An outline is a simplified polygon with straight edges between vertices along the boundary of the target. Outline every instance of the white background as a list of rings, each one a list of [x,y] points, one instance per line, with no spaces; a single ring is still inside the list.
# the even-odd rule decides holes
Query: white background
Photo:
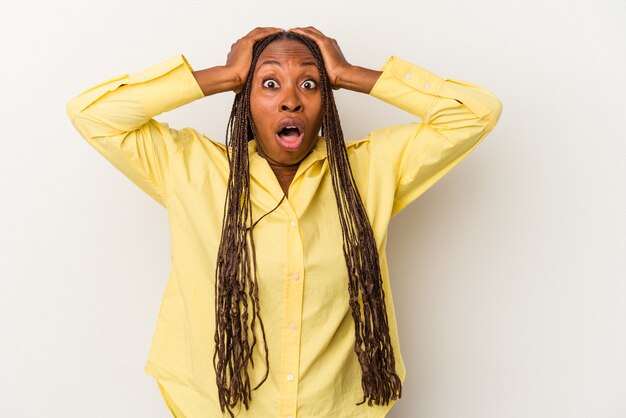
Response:
[[[441,75],[483,86],[495,93],[505,104],[499,124],[473,153],[391,222],[388,248],[391,278],[407,375],[402,398],[387,416],[397,418],[626,418],[626,172],[624,168],[626,103],[626,3],[620,0],[583,1],[379,1],[370,3],[329,1],[257,2],[87,0],[32,1],[0,0],[1,83],[0,192],[0,416],[4,417],[170,417],[154,381],[143,371],[170,265],[169,234],[166,211],[134,185],[84,141],[72,127],[65,112],[66,101],[87,88],[113,76],[139,71],[183,52],[195,70],[224,63],[231,44],[256,26],[315,26],[338,41],[350,63],[378,70],[392,54]],[[410,115],[368,95],[338,90],[336,96],[346,139],[356,139],[379,127],[413,120]],[[191,126],[222,142],[234,93],[225,93],[200,100],[156,118],[178,128]]]

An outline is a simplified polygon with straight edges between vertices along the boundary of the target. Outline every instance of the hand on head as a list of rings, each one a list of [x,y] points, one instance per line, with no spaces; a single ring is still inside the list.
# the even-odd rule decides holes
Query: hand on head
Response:
[[[274,33],[285,31],[281,28],[271,27],[257,27],[246,35],[231,45],[231,50],[227,57],[226,67],[233,71],[235,79],[238,80],[238,85],[233,91],[238,94],[243,88],[246,82],[252,59],[252,53],[254,44],[259,40]]]
[[[336,40],[326,36],[319,30],[311,26],[303,28],[292,28],[288,30],[302,35],[314,40],[317,45],[320,49],[327,73],[333,88],[338,90],[342,72],[348,70],[352,67],[345,58]]]
[[[227,57],[226,67],[230,68],[233,72],[235,78],[238,82],[238,87],[232,90],[236,93],[240,93],[246,82],[252,58],[253,47],[256,42],[272,34],[286,31],[282,28],[272,27],[257,27],[231,45],[231,50]],[[302,28],[292,28],[287,30],[307,37],[314,41],[320,49],[327,73],[333,89],[338,89],[342,72],[348,70],[352,67],[345,58],[336,40],[326,36],[316,28],[311,26]]]

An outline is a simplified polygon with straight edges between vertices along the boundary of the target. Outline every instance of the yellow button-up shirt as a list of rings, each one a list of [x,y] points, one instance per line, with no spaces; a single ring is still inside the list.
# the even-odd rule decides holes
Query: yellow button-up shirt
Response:
[[[220,237],[229,168],[224,145],[191,128],[177,130],[152,117],[204,97],[183,54],[132,75],[125,74],[103,82],[81,93],[67,104],[68,115],[78,132],[101,154],[146,193],[167,209],[171,233],[172,264],[145,371],[154,377],[168,407],[176,417],[199,418],[224,416],[220,410],[213,364],[214,343],[215,263]],[[348,284],[341,229],[330,175],[324,138],[320,136],[312,152],[302,161],[281,205],[257,224],[254,230],[261,316],[264,323],[269,352],[269,378],[252,395],[250,409],[241,408],[239,417],[325,418],[384,417],[395,402],[383,406],[354,405],[363,398],[360,366],[354,352],[355,330],[348,299]],[[408,112],[422,120],[376,130],[361,139],[346,143],[350,164],[376,238],[379,253],[391,341],[396,359],[396,370],[403,383],[407,375],[400,348],[385,251],[389,219],[425,191],[468,155],[496,125],[503,105],[489,90],[468,83],[441,77],[392,55],[382,68],[382,74],[369,94]],[[271,167],[257,152],[256,140],[249,141],[252,213],[254,221],[273,209],[284,195]],[[265,358],[260,329],[255,330],[258,342],[253,353],[255,368],[249,370],[252,388],[265,376]]]

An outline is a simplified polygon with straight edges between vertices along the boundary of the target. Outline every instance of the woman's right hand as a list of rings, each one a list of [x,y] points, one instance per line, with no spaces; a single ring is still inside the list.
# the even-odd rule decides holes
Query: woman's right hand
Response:
[[[282,28],[268,27],[257,27],[246,35],[238,40],[231,46],[231,50],[227,57],[226,68],[231,71],[236,86],[232,89],[236,94],[242,91],[247,79],[252,59],[252,52],[254,44],[259,40],[274,33],[284,31]]]

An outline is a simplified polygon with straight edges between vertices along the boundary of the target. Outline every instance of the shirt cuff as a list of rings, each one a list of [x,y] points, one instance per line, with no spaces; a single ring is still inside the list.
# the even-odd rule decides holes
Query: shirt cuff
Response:
[[[152,117],[204,97],[204,95],[193,74],[193,69],[183,54],[180,54],[163,62],[131,75],[125,74],[111,78],[83,92],[68,104],[68,113],[73,116],[83,110],[106,94],[123,86],[137,86],[133,91],[133,99],[140,101],[148,116]]]
[[[487,131],[491,131],[499,119],[502,109],[502,103],[492,92],[480,86],[449,78],[443,78],[425,69],[394,56],[391,56],[382,68],[383,72],[369,94],[417,116],[424,121],[429,121],[436,114],[449,106],[448,102],[455,100],[464,105],[476,115]]]
[[[381,69],[382,73],[369,94],[390,104],[400,108],[424,120],[429,120],[432,109],[441,90],[445,80],[437,75],[427,70],[395,56],[391,56]]]

